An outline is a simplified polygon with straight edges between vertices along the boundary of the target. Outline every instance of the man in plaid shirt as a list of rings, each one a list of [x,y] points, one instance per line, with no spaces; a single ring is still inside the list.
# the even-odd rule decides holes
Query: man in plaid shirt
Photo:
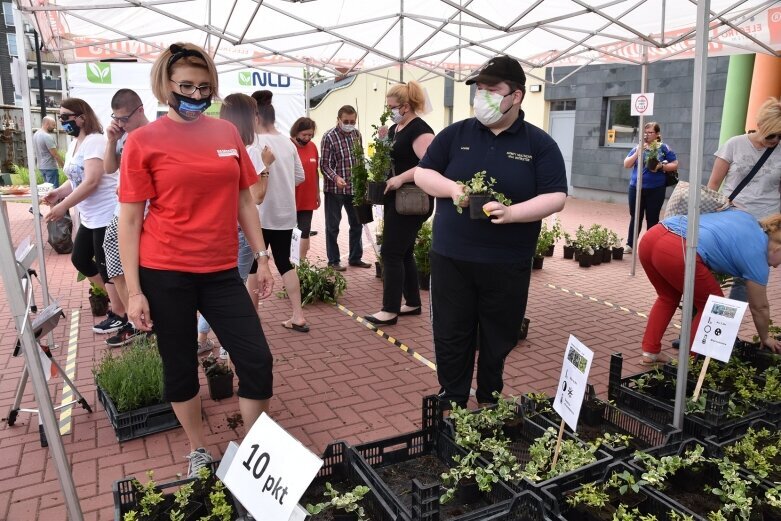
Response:
[[[341,265],[339,247],[337,241],[342,214],[342,206],[346,210],[349,226],[349,253],[348,262],[350,266],[370,268],[371,264],[362,261],[362,241],[361,236],[362,228],[353,209],[352,197],[351,170],[354,162],[352,151],[355,141],[361,143],[361,133],[356,129],[357,111],[351,105],[345,105],[338,110],[337,126],[324,134],[321,144],[320,168],[324,177],[324,198],[326,234],[326,249],[329,265],[338,271],[346,271],[345,267]]]

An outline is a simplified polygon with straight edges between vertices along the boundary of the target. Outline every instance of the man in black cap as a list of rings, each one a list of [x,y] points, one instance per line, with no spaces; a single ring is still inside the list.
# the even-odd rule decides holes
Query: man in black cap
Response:
[[[478,341],[480,346],[477,373],[477,401],[482,404],[496,402],[493,392],[502,392],[504,361],[517,342],[519,329],[526,310],[532,258],[543,218],[563,209],[567,193],[565,164],[557,144],[542,130],[526,122],[520,106],[525,93],[525,74],[519,62],[507,56],[499,56],[490,60],[467,84],[477,83],[474,105],[475,116],[449,126],[436,136],[415,172],[415,183],[437,199],[431,256],[431,290],[432,318],[438,377],[441,387],[440,397],[448,409],[451,401],[465,407],[469,395]],[[472,220],[467,212],[457,213],[457,206],[468,207],[463,184],[483,170],[486,180],[495,178],[494,190],[503,194],[513,202],[508,205],[493,201],[484,204],[483,211],[490,219]]]

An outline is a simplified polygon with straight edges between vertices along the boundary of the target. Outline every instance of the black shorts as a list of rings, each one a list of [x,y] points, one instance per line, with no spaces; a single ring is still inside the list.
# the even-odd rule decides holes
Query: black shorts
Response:
[[[92,229],[88,228],[81,224],[77,231],[71,256],[71,260],[74,267],[81,273],[87,277],[92,277],[99,274],[104,283],[110,282],[107,270],[105,252],[103,247],[106,229],[105,227]]]
[[[270,248],[273,255],[273,261],[280,275],[283,275],[294,268],[290,260],[290,251],[292,236],[292,230],[276,230],[262,229],[263,238],[267,248]],[[258,266],[257,260],[255,260],[250,270],[250,274],[256,274]]]
[[[300,231],[301,229],[301,238],[305,239],[310,237],[312,217],[313,217],[313,210],[307,210],[303,211],[297,211],[297,226]]]
[[[197,312],[201,313],[213,329],[220,343],[229,353],[239,379],[238,396],[258,400],[270,398],[273,394],[272,356],[257,314],[236,268],[205,274],[158,270],[140,267],[139,272],[142,291],[148,300],[159,350],[163,363],[164,401],[181,402],[194,398],[200,391],[197,350]]]

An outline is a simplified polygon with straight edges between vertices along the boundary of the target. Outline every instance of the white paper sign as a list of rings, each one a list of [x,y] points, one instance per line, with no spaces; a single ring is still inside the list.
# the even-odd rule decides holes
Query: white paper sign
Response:
[[[553,408],[573,431],[577,431],[577,424],[581,407],[587,387],[589,373],[594,353],[572,335],[570,335],[566,350],[556,396],[553,404]]]
[[[694,340],[691,351],[726,363],[730,359],[733,347],[745,312],[747,308],[747,303],[718,296],[710,295],[706,303]]]
[[[631,116],[642,116],[653,115],[654,101],[654,93],[644,93],[640,94],[631,94]]]
[[[267,521],[288,521],[296,508],[297,504],[323,464],[322,460],[305,447],[264,413],[254,424],[236,452],[223,480],[226,486],[255,519]]]
[[[301,230],[296,227],[292,231],[291,243],[290,250],[290,262],[296,266],[300,265],[300,256],[301,234]]]

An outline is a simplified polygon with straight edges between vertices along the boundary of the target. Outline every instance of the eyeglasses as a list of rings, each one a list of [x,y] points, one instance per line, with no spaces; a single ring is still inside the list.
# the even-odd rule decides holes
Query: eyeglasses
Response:
[[[66,114],[61,114],[58,116],[61,122],[63,123],[68,121],[72,118],[74,118],[83,115],[79,113],[64,113]]]
[[[170,81],[176,84],[179,88],[180,92],[184,95],[189,96],[193,94],[198,90],[202,96],[207,96],[211,95],[212,91],[212,86],[207,84],[196,86],[191,83],[181,83],[171,79]]]
[[[126,116],[116,116],[112,113],[110,117],[114,121],[118,123],[120,123],[127,124],[129,120],[139,109],[143,107],[143,105],[140,105],[129,114]]]
[[[769,140],[768,141],[772,140],[781,139],[781,134],[770,134],[765,137],[765,140]]]

